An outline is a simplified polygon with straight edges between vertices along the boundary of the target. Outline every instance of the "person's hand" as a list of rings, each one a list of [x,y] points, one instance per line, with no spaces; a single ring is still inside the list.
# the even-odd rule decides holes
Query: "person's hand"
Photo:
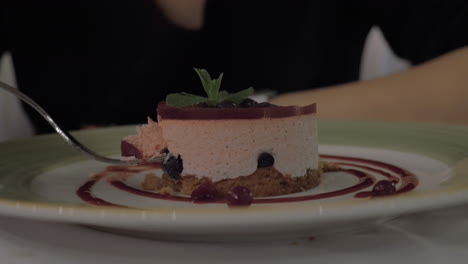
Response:
[[[154,0],[155,2],[170,21],[179,26],[183,28],[191,30],[195,30],[200,29],[203,25],[204,11],[206,0]]]

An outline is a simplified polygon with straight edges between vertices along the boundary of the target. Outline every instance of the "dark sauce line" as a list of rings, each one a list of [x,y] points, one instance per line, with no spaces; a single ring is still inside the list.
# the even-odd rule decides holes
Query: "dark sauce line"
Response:
[[[276,198],[260,198],[254,199],[253,203],[276,203],[295,202],[311,200],[315,200],[327,198],[344,195],[355,192],[361,190],[370,186],[375,182],[374,178],[367,174],[363,172],[355,170],[349,169],[345,169],[341,170],[355,176],[359,179],[359,183],[350,187],[343,189],[335,191],[318,194],[303,196],[294,197]],[[157,193],[146,191],[131,187],[127,185],[124,182],[117,180],[113,181],[109,181],[110,184],[119,189],[126,192],[141,196],[158,199],[173,201],[191,202],[191,199],[187,197],[165,195]],[[203,202],[206,203],[224,203],[224,200],[214,200],[216,201]]]
[[[191,202],[191,201],[189,197],[166,195],[158,193],[146,191],[140,189],[134,188],[125,184],[125,183],[119,180],[113,180],[108,182],[110,183],[110,184],[119,189],[126,192],[137,195],[156,199],[175,201],[187,202]]]
[[[349,163],[344,163],[338,162],[340,163],[334,163],[337,165],[350,166],[359,168],[371,171],[385,177],[391,181],[396,184],[400,181],[399,177],[392,175],[389,173],[381,170],[366,166],[362,165],[355,164]]]
[[[413,176],[415,176],[414,175],[407,171],[403,169],[396,166],[378,161],[359,158],[348,157],[344,157],[331,155],[320,155],[321,158],[330,159],[336,159],[340,160],[356,162],[360,162],[366,164],[371,165],[389,170],[398,175],[402,177]]]
[[[396,166],[378,161],[359,158],[344,157],[329,155],[320,155],[321,158],[330,159],[335,159],[354,162],[359,162],[389,170],[390,171],[398,175],[401,179],[402,183],[400,187],[393,195],[399,194],[411,191],[415,189],[419,183],[418,178],[413,174],[403,169]],[[386,172],[380,171],[380,172],[375,169],[360,165],[347,163],[346,165],[363,168],[369,170],[376,172],[386,177]],[[367,198],[373,196],[372,192],[368,191],[363,192],[359,192],[354,195],[355,198]],[[344,165],[346,163],[340,163]]]
[[[185,202],[190,202],[199,204],[212,203],[225,203],[225,199],[218,199],[203,201],[192,201],[189,197],[185,196],[175,196],[166,194],[162,194],[143,190],[139,189],[129,186],[124,182],[120,180],[112,180],[108,182],[115,187],[123,191],[133,194],[145,197],[157,199],[170,201]]]
[[[93,177],[77,189],[76,194],[84,201],[90,204],[102,206],[121,206],[116,204],[108,202],[102,199],[95,197],[92,193],[92,188],[99,180],[107,175],[107,174],[108,173],[104,172]]]
[[[296,197],[272,198],[260,198],[254,199],[253,203],[276,203],[297,202],[322,199],[345,195],[357,192],[354,197],[359,198],[366,198],[372,196],[372,192],[367,191],[359,192],[359,191],[371,186],[375,183],[375,178],[362,170],[372,171],[389,179],[397,183],[401,179],[402,182],[401,187],[397,190],[396,194],[410,191],[417,187],[418,183],[417,177],[404,169],[385,163],[377,161],[358,158],[344,157],[328,155],[321,155],[321,158],[345,161],[358,162],[389,170],[400,177],[399,178],[381,170],[358,164],[353,164],[344,162],[342,163],[337,162],[338,165],[344,165],[354,167],[354,169],[340,169],[337,171],[343,171],[356,177],[360,182],[350,187],[330,192]],[[82,185],[76,192],[79,197],[84,201],[90,204],[97,205],[120,206],[92,196],[92,187],[100,180],[112,172],[119,172],[128,176],[148,170],[160,168],[160,164],[149,164],[134,166],[109,166],[107,170],[98,174]],[[138,189],[127,185],[124,180],[109,180],[108,182],[113,186],[123,191],[140,196],[163,200],[183,202],[192,202],[189,197],[167,195]],[[223,199],[213,201],[199,202],[202,203],[224,203]]]
[[[387,196],[390,196],[399,194],[411,191],[416,188],[417,185],[413,183],[410,183],[406,185],[397,190],[396,192],[392,194],[388,194]],[[356,198],[366,198],[374,196],[372,195],[374,194],[370,191],[364,191],[362,192],[357,193],[353,196]]]

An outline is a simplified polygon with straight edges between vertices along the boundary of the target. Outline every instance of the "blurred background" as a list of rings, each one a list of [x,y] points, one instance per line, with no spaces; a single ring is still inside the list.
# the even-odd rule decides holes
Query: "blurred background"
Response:
[[[367,80],[387,75],[401,71],[409,67],[407,62],[396,57],[389,47],[378,27],[374,27],[370,32],[367,38],[361,64],[360,79]],[[34,132],[32,126],[24,112],[19,102],[15,97],[0,90],[0,142],[3,141],[32,136]],[[6,53],[0,60],[0,80],[16,87],[14,70],[10,54]]]

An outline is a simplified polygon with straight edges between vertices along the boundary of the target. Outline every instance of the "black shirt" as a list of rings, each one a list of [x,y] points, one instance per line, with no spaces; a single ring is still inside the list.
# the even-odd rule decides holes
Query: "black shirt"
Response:
[[[0,52],[7,50],[12,53],[20,89],[39,102],[55,118],[68,129],[76,129],[85,124],[109,125],[144,123],[147,116],[155,118],[155,106],[170,92],[186,92],[203,94],[203,90],[192,67],[205,68],[214,75],[225,72],[222,88],[233,92],[253,85],[256,89],[274,89],[281,93],[337,84],[357,80],[363,47],[369,29],[375,25],[380,27],[394,52],[415,64],[421,63],[454,49],[468,44],[468,0],[435,0],[419,1],[385,0],[379,1],[349,0],[279,0],[263,1],[241,0],[212,0],[207,3],[204,28],[197,31],[187,31],[171,24],[150,0],[91,0],[71,1],[49,0],[25,2],[9,0],[7,4],[0,4]],[[27,108],[38,133],[51,131],[49,125]]]

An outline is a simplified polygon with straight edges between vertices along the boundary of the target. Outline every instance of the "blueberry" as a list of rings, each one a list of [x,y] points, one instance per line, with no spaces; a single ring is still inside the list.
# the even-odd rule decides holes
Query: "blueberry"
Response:
[[[260,168],[272,167],[274,163],[274,159],[272,155],[268,153],[264,152],[258,156],[258,161],[257,159],[258,164],[257,167]]]
[[[176,157],[178,158],[172,157],[171,157],[164,162],[162,166],[163,172],[170,178],[174,180],[179,180],[181,177],[181,173],[183,169],[183,162],[180,156]]]
[[[258,104],[255,100],[248,98],[244,99],[239,105],[241,107],[247,108],[254,107]]]
[[[375,184],[372,190],[372,194],[375,196],[381,196],[394,194],[396,191],[395,185],[391,181],[385,180],[381,180]]]
[[[191,196],[191,200],[195,202],[206,201],[212,201],[219,197],[219,193],[216,188],[216,187],[213,183],[209,182],[200,185],[195,189],[192,191]]]
[[[229,207],[230,206],[246,206],[250,205],[253,201],[253,195],[249,189],[243,186],[235,186],[235,187],[228,191],[226,195],[226,201]]]
[[[238,106],[238,105],[231,101],[223,101],[217,104],[218,109],[219,108],[234,108]]]

